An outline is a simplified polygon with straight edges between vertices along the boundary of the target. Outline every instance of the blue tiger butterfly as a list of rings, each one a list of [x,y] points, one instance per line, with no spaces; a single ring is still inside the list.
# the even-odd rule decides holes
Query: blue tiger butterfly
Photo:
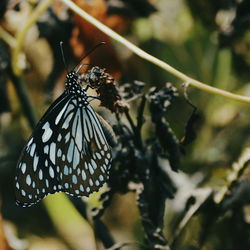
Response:
[[[16,203],[21,206],[28,207],[43,199],[46,195],[58,192],[64,192],[76,197],[88,196],[93,192],[99,190],[108,179],[112,159],[111,148],[105,136],[105,132],[100,119],[95,112],[88,101],[87,88],[81,87],[81,80],[78,72],[82,64],[78,69],[67,73],[65,84],[65,90],[61,95],[49,108],[38,123],[23,149],[17,165],[17,170],[15,180],[15,187]]]

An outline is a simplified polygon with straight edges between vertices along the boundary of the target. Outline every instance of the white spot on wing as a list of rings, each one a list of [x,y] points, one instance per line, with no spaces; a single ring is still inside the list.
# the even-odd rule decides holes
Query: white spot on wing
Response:
[[[86,178],[86,175],[84,170],[82,170],[82,178],[85,182]]]
[[[93,186],[93,182],[91,178],[89,180],[89,185],[92,186]]]
[[[73,139],[71,139],[70,144],[68,150],[67,156],[68,162],[72,163],[70,162],[72,162],[73,154],[74,143]]]
[[[21,168],[22,173],[24,174],[26,170],[26,163],[22,163]]]
[[[75,116],[72,126],[72,135],[76,137],[76,129],[79,117],[79,111],[80,113],[79,108]]]
[[[80,156],[78,151],[75,147],[75,152],[73,162],[73,170],[74,168],[75,170],[78,165],[80,161]]]
[[[89,162],[88,167],[89,171],[92,176],[94,173],[94,171],[91,164]]]
[[[105,144],[104,137],[104,136],[102,132],[101,127],[100,129],[98,125],[96,122],[95,123],[93,119],[93,124],[95,127],[96,132],[97,130],[98,137],[103,145]]]
[[[69,121],[70,122],[73,115],[73,113],[70,113],[64,122],[63,126],[62,127],[62,128],[67,129],[69,125]]]
[[[39,158],[37,154],[35,154],[35,156],[33,160],[33,170],[36,171],[37,169],[38,162]]]
[[[57,152],[57,157],[61,157],[62,155],[62,150],[60,148]]]
[[[26,183],[29,187],[31,184],[31,179],[30,175],[27,175],[26,178]]]
[[[49,122],[47,122],[43,125],[42,129],[44,129],[44,134],[43,132],[42,139],[43,143],[47,142],[50,138],[53,132],[52,131],[50,128],[50,126]]]
[[[87,141],[89,142],[90,140],[89,132],[91,129],[91,127],[90,129],[88,125],[90,124],[87,124],[88,117],[84,108],[82,111],[83,113],[84,129],[83,127],[84,131],[84,135]]]
[[[31,138],[28,143],[27,146],[28,148],[30,146],[33,141],[33,138]]]
[[[36,146],[36,145],[34,142],[31,146],[30,152],[30,156],[33,157],[34,155],[35,150]]]
[[[103,173],[105,174],[106,173],[105,169],[101,166],[100,168]]]
[[[43,178],[43,172],[40,168],[39,173],[39,179],[42,180]]]
[[[62,135],[60,133],[58,136],[58,141],[60,142],[62,138]]]
[[[96,162],[92,159],[91,160],[91,164],[95,170],[97,167],[97,166]]]
[[[72,178],[72,182],[75,184],[77,184],[77,179],[76,175],[73,175]]]
[[[64,107],[60,112],[56,118],[55,122],[56,126],[59,122],[64,112],[68,105],[68,101],[67,103]]]
[[[49,174],[51,177],[52,178],[56,177],[55,176],[53,168],[50,166],[49,170]]]
[[[67,166],[65,164],[64,169],[64,175],[68,175],[69,174],[69,170]]]
[[[48,154],[49,150],[49,146],[47,144],[44,148],[44,153],[47,154]]]
[[[100,153],[97,152],[96,155],[99,160],[102,158]]]
[[[50,159],[54,165],[55,163],[56,149],[56,145],[54,142],[50,144],[50,152],[49,157],[50,155]]]
[[[77,120],[79,121],[78,123],[76,134],[75,141],[77,146],[80,152],[82,149],[82,144],[83,146],[82,138],[83,140],[82,129],[82,123],[80,121],[82,119]]]
[[[86,161],[84,164],[86,170],[88,170],[88,165]]]
[[[65,142],[67,143],[69,140],[70,136],[70,132],[69,131],[65,137]]]

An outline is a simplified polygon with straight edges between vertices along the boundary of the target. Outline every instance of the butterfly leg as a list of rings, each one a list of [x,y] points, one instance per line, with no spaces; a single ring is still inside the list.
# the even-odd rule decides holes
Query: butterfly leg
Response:
[[[88,85],[87,84],[86,88],[84,88],[85,93],[89,88],[94,89],[95,89],[95,87]]]
[[[100,100],[100,97],[94,96],[88,96],[88,98],[92,98],[92,99],[88,101],[90,102],[94,100],[94,99],[99,100]]]

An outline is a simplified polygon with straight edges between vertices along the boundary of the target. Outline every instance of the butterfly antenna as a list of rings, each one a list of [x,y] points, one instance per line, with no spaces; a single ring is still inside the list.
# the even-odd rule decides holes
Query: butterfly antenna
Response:
[[[63,47],[63,43],[64,42],[60,41],[60,47],[62,58],[66,71],[68,72],[68,66],[67,66],[64,54]]]
[[[97,44],[88,51],[87,52],[81,59],[79,63],[80,63],[89,55],[95,50],[102,45],[107,44],[105,42],[101,42]],[[86,64],[80,64],[80,65],[76,71],[77,74],[83,65],[88,65]]]

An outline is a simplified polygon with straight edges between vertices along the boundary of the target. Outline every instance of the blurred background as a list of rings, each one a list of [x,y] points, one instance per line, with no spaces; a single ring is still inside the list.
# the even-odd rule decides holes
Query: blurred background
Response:
[[[182,82],[172,75],[132,54],[127,48],[117,43],[74,13],[62,1],[54,1],[50,8],[44,12],[24,35],[25,39],[17,61],[13,62],[13,54],[24,25],[29,19],[40,1],[32,0],[1,0],[0,7],[0,249],[30,249],[34,250],[47,249],[80,249],[84,250],[105,249],[97,238],[90,220],[86,220],[63,194],[50,195],[38,204],[30,208],[20,208],[15,205],[14,190],[14,180],[16,164],[21,151],[35,124],[56,97],[63,92],[66,73],[60,52],[59,42],[64,41],[64,52],[69,69],[74,68],[89,49],[104,40],[106,44],[84,59],[85,64],[97,65],[105,69],[117,82],[117,87],[137,80],[145,83],[145,92],[152,87],[162,88],[166,82],[171,82],[178,90],[179,95],[168,110],[165,117],[179,141],[183,138],[193,110],[184,98]],[[179,171],[166,170],[176,189],[174,199],[166,199],[163,232],[171,249],[194,250],[192,249],[217,250],[250,249],[250,174],[248,166],[250,158],[249,148],[250,118],[249,105],[206,93],[189,87],[187,91],[190,102],[196,107],[200,118],[194,123],[196,136],[195,140],[184,148],[179,166]],[[74,0],[75,4],[147,52],[168,63],[185,74],[212,86],[250,97],[250,2],[246,0],[177,0],[173,1],[169,0]],[[102,218],[116,242],[129,244],[111,249],[151,249],[144,241],[144,232],[137,206],[135,193],[128,192],[124,194],[116,194]],[[143,139],[155,136],[146,106],[145,122],[142,131]],[[99,204],[99,192],[84,200],[87,205],[87,212]],[[100,108],[96,102],[95,109],[103,114],[112,125],[115,123],[115,115],[106,109]],[[136,119],[137,102],[131,102],[130,107],[131,118]],[[170,165],[166,159],[160,159],[162,166]],[[20,68],[22,73],[18,75],[13,69]]]

